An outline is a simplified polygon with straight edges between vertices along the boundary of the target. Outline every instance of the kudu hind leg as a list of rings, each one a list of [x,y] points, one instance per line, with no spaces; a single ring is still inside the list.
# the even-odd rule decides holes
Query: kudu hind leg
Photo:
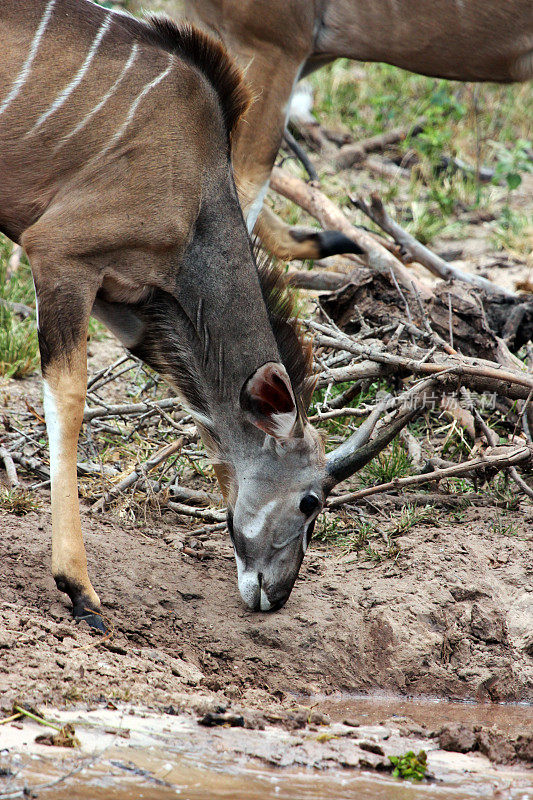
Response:
[[[86,553],[83,541],[79,508],[77,478],[77,444],[83,417],[87,380],[86,345],[89,316],[95,292],[86,286],[76,284],[76,279],[72,280],[72,269],[60,270],[56,261],[47,274],[42,264],[36,265],[30,254],[34,273],[39,311],[39,339],[44,387],[44,405],[50,453],[51,501],[52,507],[52,572],[58,588],[71,598],[75,619],[87,621],[91,627],[106,631],[100,609],[100,602],[88,576]],[[53,278],[58,274],[62,276],[59,280]]]
[[[256,223],[254,230],[264,248],[279,259],[288,261],[296,259],[303,260],[311,259],[316,260],[339,254],[360,254],[364,252],[356,243],[340,232],[332,230],[315,231],[301,228],[293,228],[283,221],[266,206],[263,206]]]

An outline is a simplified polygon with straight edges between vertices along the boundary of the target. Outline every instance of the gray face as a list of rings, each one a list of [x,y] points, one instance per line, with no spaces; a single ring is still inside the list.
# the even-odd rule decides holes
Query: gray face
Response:
[[[251,609],[265,611],[278,609],[286,602],[292,589],[309,542],[315,521],[323,505],[323,464],[322,449],[314,431],[307,425],[305,434],[301,439],[281,442],[267,435],[261,455],[253,464],[240,470],[236,502],[228,515],[228,524],[233,543],[237,565],[239,590],[244,601]]]

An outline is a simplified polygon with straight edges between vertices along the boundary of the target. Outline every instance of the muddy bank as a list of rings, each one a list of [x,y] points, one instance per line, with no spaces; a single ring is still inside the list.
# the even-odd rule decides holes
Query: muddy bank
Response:
[[[131,700],[147,705],[172,705],[194,686],[217,693],[223,698],[261,706],[279,703],[293,693],[387,690],[402,694],[499,701],[533,701],[533,559],[531,514],[512,516],[514,535],[494,534],[491,509],[467,509],[459,525],[447,522],[435,527],[416,526],[398,539],[400,550],[397,558],[377,563],[335,549],[311,548],[287,607],[274,614],[255,614],[244,608],[237,590],[232,550],[227,535],[214,536],[203,547],[203,561],[180,552],[186,530],[165,516],[155,524],[137,527],[85,514],[83,522],[91,575],[114,627],[112,639],[102,642],[82,625],[73,624],[66,600],[56,590],[50,574],[50,516],[45,504],[42,511],[19,518],[0,511],[0,688],[3,706],[23,694],[29,702],[63,704],[79,700]]]
[[[522,759],[513,766],[495,766],[483,752],[454,752],[426,727],[405,716],[393,716],[378,723],[353,719],[354,712],[364,716],[365,702],[351,701],[352,719],[341,722],[328,719],[323,713],[302,707],[274,726],[260,714],[245,711],[242,716],[225,714],[226,725],[205,725],[221,716],[215,705],[198,696],[190,698],[193,714],[155,714],[146,709],[124,705],[118,710],[101,707],[89,711],[46,709],[49,716],[60,725],[73,724],[80,746],[73,751],[35,743],[42,730],[32,719],[0,728],[0,794],[30,789],[43,797],[71,797],[74,786],[77,798],[129,798],[134,789],[137,797],[168,798],[183,794],[190,800],[237,797],[241,800],[263,800],[274,796],[294,800],[314,799],[399,798],[403,800],[487,797],[529,800],[533,776]],[[402,782],[393,776],[391,759],[408,751],[427,754],[426,776],[418,783]],[[392,703],[376,699],[372,710],[385,714]],[[475,721],[479,709],[471,709],[468,718]],[[513,725],[515,738],[520,725]],[[210,704],[215,713],[205,712]]]

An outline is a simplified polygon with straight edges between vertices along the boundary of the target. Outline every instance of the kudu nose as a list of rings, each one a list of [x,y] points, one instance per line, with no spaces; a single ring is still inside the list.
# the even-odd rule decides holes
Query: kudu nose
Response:
[[[277,592],[276,597],[271,600],[265,588],[263,576],[262,572],[253,572],[249,571],[241,575],[239,579],[239,590],[242,598],[246,604],[251,610],[264,612],[277,610],[283,606],[288,598],[290,592]]]

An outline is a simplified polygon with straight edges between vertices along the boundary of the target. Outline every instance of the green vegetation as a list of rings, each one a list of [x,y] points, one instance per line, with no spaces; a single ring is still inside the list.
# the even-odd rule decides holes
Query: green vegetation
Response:
[[[408,503],[381,524],[363,514],[354,517],[346,511],[336,515],[324,514],[319,518],[313,540],[327,546],[337,547],[346,553],[355,553],[360,558],[378,563],[388,559],[396,559],[401,551],[397,537],[404,535],[418,524],[439,526],[440,522],[440,515],[433,506],[415,507]]]
[[[395,201],[389,208],[403,226],[424,243],[431,243],[437,236],[458,239],[465,238],[471,212],[494,212],[495,220],[490,221],[493,245],[526,257],[531,251],[530,234],[531,220],[525,213],[513,207],[513,198],[523,181],[524,175],[532,170],[530,120],[533,114],[533,100],[528,84],[508,86],[454,82],[415,75],[386,64],[359,64],[341,59],[311,75],[315,96],[315,113],[320,122],[334,129],[342,127],[350,132],[357,141],[395,127],[411,128],[421,119],[425,120],[423,131],[388,149],[386,156],[400,166],[409,165],[412,176],[410,181],[373,177],[385,202]],[[327,193],[339,203],[351,180],[351,192],[358,192],[361,182],[368,183],[362,172],[354,171],[323,178]],[[488,168],[493,174],[482,182],[476,177],[480,168]],[[357,220],[368,226],[368,218],[361,217]]]
[[[0,489],[0,509],[4,510],[17,516],[23,516],[32,511],[38,510],[39,504],[32,493],[22,488],[4,489]]]
[[[498,515],[490,524],[490,530],[498,536],[516,536],[518,533],[515,523],[511,520],[507,519],[501,515]]]
[[[433,506],[429,505],[421,507],[417,507],[408,503],[401,508],[400,513],[394,518],[393,526],[390,531],[390,535],[403,535],[413,528],[416,524],[421,524],[438,526],[440,521],[439,518],[439,513]]]
[[[409,456],[397,437],[391,445],[368,464],[359,474],[359,478],[363,484],[369,486],[387,482],[399,478],[406,476],[410,473],[412,465]]]
[[[15,275],[8,280],[7,275],[8,262],[14,248],[6,238],[0,236],[0,298],[6,302],[0,303],[0,376],[21,378],[35,371],[39,362],[36,322],[33,314],[23,320],[13,309],[12,303],[21,303],[27,306],[34,305],[33,286],[30,269],[24,257]]]
[[[422,781],[426,775],[427,769],[427,753],[422,749],[417,755],[411,750],[401,756],[388,756],[393,766],[392,776],[395,777],[415,781]]]

